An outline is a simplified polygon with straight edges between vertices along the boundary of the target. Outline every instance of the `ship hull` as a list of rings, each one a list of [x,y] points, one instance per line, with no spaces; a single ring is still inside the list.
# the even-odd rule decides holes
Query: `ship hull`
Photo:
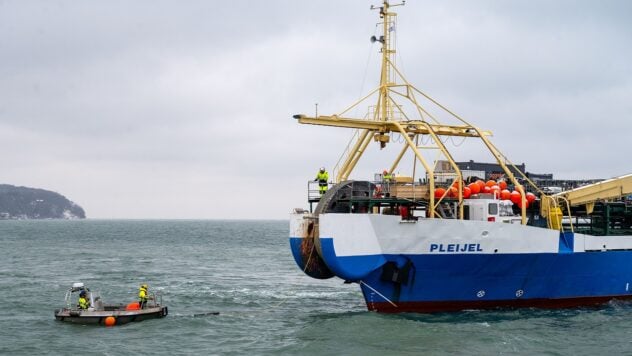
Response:
[[[632,299],[632,236],[589,236],[526,226],[472,221],[445,221],[435,220],[401,221],[400,217],[365,214],[322,214],[320,218],[320,231],[318,239],[322,261],[335,276],[360,285],[369,310],[388,313],[401,312],[436,312],[475,309],[532,307],[543,308],[558,308],[595,305],[614,299]],[[305,239],[291,222],[291,244],[294,255]]]

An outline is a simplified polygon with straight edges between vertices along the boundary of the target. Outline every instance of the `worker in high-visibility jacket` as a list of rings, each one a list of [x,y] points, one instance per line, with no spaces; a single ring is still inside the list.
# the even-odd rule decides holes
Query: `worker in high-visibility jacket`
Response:
[[[383,192],[387,197],[390,196],[390,186],[393,181],[393,175],[391,174],[386,170],[384,170],[382,175],[383,181],[383,189],[382,187]]]
[[[317,181],[319,185],[319,193],[321,196],[328,191],[328,183],[329,177],[328,173],[323,166],[322,166],[317,174],[315,181]]]
[[[79,295],[78,304],[78,308],[83,310],[88,309],[90,304],[87,298],[87,294],[85,290],[82,290]]]
[[[148,298],[148,285],[146,284],[142,284],[139,289],[139,295],[138,293],[139,300],[139,304],[141,309],[143,309],[145,306],[147,302]]]

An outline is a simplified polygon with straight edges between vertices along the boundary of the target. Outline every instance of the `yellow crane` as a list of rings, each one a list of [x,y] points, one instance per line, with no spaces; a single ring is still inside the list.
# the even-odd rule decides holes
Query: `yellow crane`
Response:
[[[438,159],[434,162],[421,152],[439,152],[449,163],[455,173],[458,192],[459,219],[464,219],[462,174],[452,155],[444,144],[443,137],[467,137],[481,140],[503,170],[509,181],[514,184],[522,199],[522,224],[526,224],[526,200],[525,191],[509,168],[505,157],[490,141],[491,132],[477,128],[408,82],[395,64],[396,54],[395,46],[396,14],[391,8],[405,4],[390,4],[388,0],[384,0],[381,6],[372,6],[371,10],[378,10],[381,21],[382,35],[371,37],[371,42],[381,44],[381,60],[380,85],[365,96],[337,114],[308,116],[303,114],[293,115],[299,123],[304,124],[349,128],[358,130],[340,161],[334,170],[334,182],[338,183],[347,180],[370,143],[375,140],[382,149],[389,143],[391,133],[400,135],[404,142],[402,149],[388,170],[388,174],[393,174],[405,153],[412,151],[416,161],[422,165],[427,174],[429,193],[428,197],[429,219],[440,216],[436,209],[445,195],[435,200],[435,166]],[[362,118],[352,118],[347,116],[350,110],[369,100],[373,100],[368,113]],[[429,144],[420,146],[417,139],[421,136],[427,137]],[[446,116],[452,123],[440,122],[439,116]],[[426,101],[427,105],[421,105],[420,100]]]
[[[632,174],[622,176],[613,178],[599,182],[559,193],[552,196],[557,197],[567,200],[570,206],[578,206],[585,205],[587,214],[592,213],[596,202],[621,198],[626,196],[632,194]]]

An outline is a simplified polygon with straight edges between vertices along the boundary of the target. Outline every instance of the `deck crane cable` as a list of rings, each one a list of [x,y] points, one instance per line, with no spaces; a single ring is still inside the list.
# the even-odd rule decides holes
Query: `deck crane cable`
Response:
[[[359,98],[362,98],[364,91],[364,85],[365,85],[368,72],[369,65],[372,58],[374,43],[370,41],[369,52],[369,53],[367,57],[367,61],[365,67],[363,77],[361,82]],[[376,24],[375,27],[373,35],[374,37],[377,32],[378,24]],[[355,116],[358,116],[359,109],[360,109],[358,105],[356,108],[356,112]]]
[[[463,137],[460,143],[457,144],[455,141],[455,138],[451,136],[450,139],[452,142],[453,146],[458,147],[459,147],[465,142],[466,138],[467,137]]]

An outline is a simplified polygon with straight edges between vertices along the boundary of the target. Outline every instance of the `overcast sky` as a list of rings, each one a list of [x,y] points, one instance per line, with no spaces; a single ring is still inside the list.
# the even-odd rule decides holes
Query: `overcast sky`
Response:
[[[84,207],[89,218],[262,218],[285,219],[293,207],[306,207],[306,184],[323,165],[332,170],[353,131],[349,130],[298,125],[291,115],[298,113],[313,114],[317,102],[320,114],[336,114],[378,84],[379,46],[368,41],[376,31],[377,13],[369,10],[371,1],[56,1],[0,0],[0,183],[55,190]],[[630,173],[632,122],[632,1],[468,1],[409,1],[398,10],[397,61],[408,80],[478,126],[494,132],[493,142],[515,163],[525,163],[529,172],[552,173],[558,178],[603,178]],[[373,144],[354,177],[364,180],[387,166],[384,160],[399,148],[394,144],[382,152]],[[459,160],[492,161],[490,156],[466,142],[454,156]]]

